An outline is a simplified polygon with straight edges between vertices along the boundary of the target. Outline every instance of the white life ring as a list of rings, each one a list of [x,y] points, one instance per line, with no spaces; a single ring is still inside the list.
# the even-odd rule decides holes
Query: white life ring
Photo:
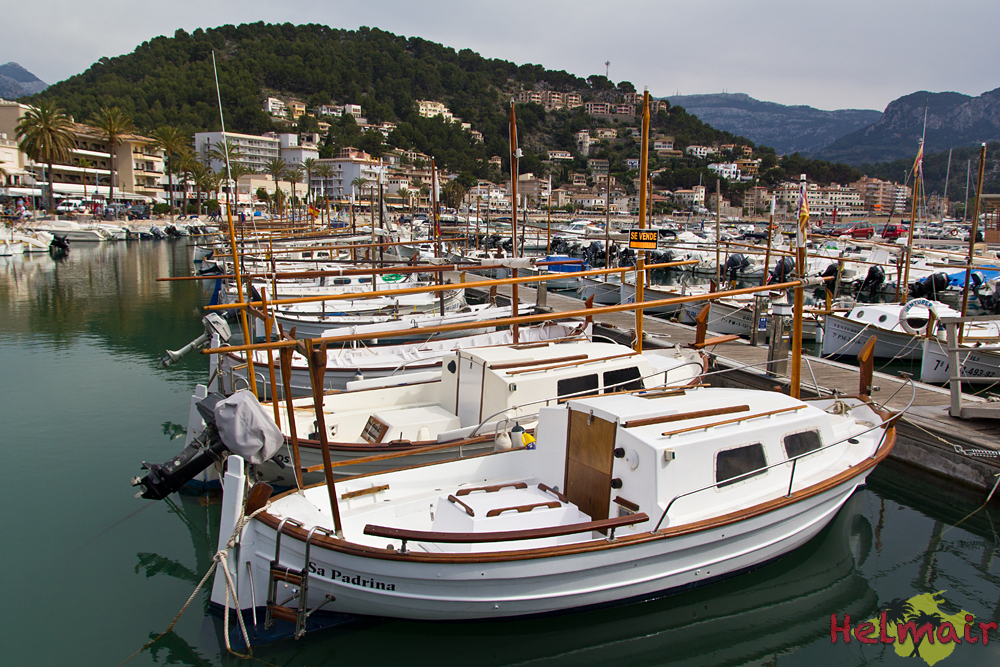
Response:
[[[934,317],[934,319],[938,319],[938,314],[936,308],[936,302],[927,299],[919,298],[911,300],[904,305],[900,311],[899,316],[899,323],[901,328],[906,332],[914,335],[924,333],[908,324],[908,314],[911,309],[915,307],[926,307]],[[930,323],[930,318],[928,318],[928,326]]]

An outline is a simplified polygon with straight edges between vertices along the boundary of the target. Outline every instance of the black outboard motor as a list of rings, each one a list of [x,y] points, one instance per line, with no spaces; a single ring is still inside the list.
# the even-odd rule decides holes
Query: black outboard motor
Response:
[[[70,243],[66,236],[54,235],[49,247],[50,254],[59,255],[63,255],[68,253],[70,248]]]
[[[602,241],[593,241],[586,249],[584,255],[589,265],[596,267],[603,267],[605,263],[605,256],[604,245]]]
[[[132,486],[141,487],[141,497],[157,501],[178,490],[213,463],[221,461],[231,453],[239,454],[252,464],[260,464],[270,459],[285,442],[282,433],[251,392],[241,391],[227,398],[216,392],[195,404],[206,425],[200,434],[178,454],[163,464],[142,463],[142,469],[149,471],[142,477],[137,476],[131,480]],[[279,457],[275,464],[284,467]]]
[[[876,265],[870,267],[866,276],[859,288],[858,293],[859,295],[868,289],[870,298],[874,298],[875,294],[884,282],[885,278],[885,273],[881,266]]]
[[[832,294],[836,293],[836,285],[839,281],[840,277],[838,263],[832,263],[827,266],[822,275],[823,278],[833,278],[833,280],[825,281],[817,287],[814,293],[815,298],[824,300],[828,291]]]
[[[938,272],[912,284],[909,289],[910,293],[913,298],[928,297],[936,299],[938,294],[947,289],[950,280],[948,274],[943,272]]]
[[[738,274],[750,266],[749,260],[742,253],[734,253],[727,258],[725,266],[725,272],[729,274],[730,281],[735,282],[738,278]]]
[[[626,246],[621,251],[619,254],[619,266],[636,266],[636,254],[634,250]]]
[[[792,274],[794,270],[794,262],[791,257],[783,257],[778,260],[770,274],[770,283],[779,283],[786,282]]]

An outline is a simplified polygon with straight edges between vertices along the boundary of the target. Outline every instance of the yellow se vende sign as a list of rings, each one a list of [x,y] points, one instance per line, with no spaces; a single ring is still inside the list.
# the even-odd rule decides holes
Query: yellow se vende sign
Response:
[[[654,250],[657,248],[658,234],[657,230],[629,229],[629,248],[640,250]]]

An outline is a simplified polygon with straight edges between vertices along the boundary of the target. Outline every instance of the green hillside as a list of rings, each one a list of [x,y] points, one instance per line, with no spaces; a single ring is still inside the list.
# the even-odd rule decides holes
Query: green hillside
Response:
[[[348,117],[336,122],[323,142],[324,157],[343,145],[357,145],[377,155],[387,147],[411,148],[434,156],[441,166],[470,180],[476,177],[499,179],[502,173],[488,169],[489,156],[507,156],[507,113],[510,97],[522,88],[580,92],[584,100],[619,101],[625,93],[636,91],[630,82],[613,83],[600,74],[584,78],[534,65],[484,58],[469,49],[457,50],[419,38],[399,36],[372,27],[349,31],[318,25],[272,25],[260,23],[183,32],[145,42],[128,55],[102,59],[84,72],[25,100],[53,99],[79,120],[86,120],[103,106],[121,106],[143,132],[169,123],[188,133],[219,129],[218,108],[211,64],[213,51],[217,54],[222,101],[229,131],[259,133],[283,128],[261,109],[267,95],[293,96],[313,108],[333,102],[360,104],[369,123],[390,121],[398,124],[385,143],[374,130],[363,135]],[[549,167],[541,163],[549,149],[569,150],[577,156],[574,164],[552,169],[556,184],[568,176],[568,170],[586,170],[585,159],[577,154],[572,134],[583,127],[622,126],[621,121],[597,120],[579,109],[546,112],[540,105],[518,105],[519,135],[526,154],[520,170],[544,175]],[[748,140],[715,129],[675,106],[655,116],[653,132],[674,136],[677,149],[692,144],[733,143],[754,145]],[[796,155],[780,160],[769,153],[765,183],[808,167],[811,177],[822,182],[856,173],[845,167],[804,161]],[[676,157],[651,162],[652,168],[666,168],[662,187],[687,187],[707,177],[706,163],[692,158]],[[638,156],[639,146],[631,137],[597,144],[589,157],[610,158],[614,175],[631,188],[631,175],[624,160]],[[458,125],[418,116],[414,103],[422,98],[443,102],[459,117],[485,136],[480,144]],[[304,117],[298,130],[313,130],[316,120]]]

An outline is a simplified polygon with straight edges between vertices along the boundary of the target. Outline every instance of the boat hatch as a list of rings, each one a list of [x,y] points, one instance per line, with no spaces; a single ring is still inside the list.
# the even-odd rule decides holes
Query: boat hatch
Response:
[[[596,417],[591,413],[571,409],[568,427],[564,492],[569,501],[577,506],[593,520],[608,519],[612,485],[612,468],[617,427],[615,423]]]

